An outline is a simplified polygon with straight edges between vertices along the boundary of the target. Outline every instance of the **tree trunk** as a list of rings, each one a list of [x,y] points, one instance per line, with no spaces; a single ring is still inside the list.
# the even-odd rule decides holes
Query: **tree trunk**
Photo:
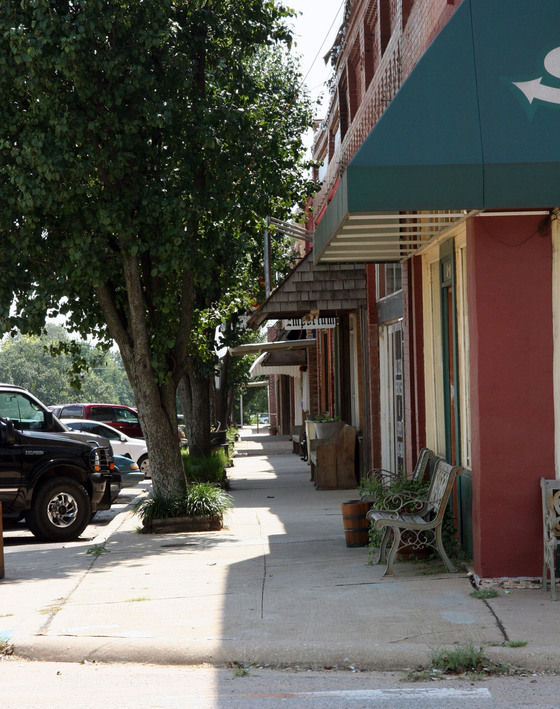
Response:
[[[95,289],[110,333],[118,345],[124,366],[133,390],[139,418],[147,445],[154,491],[168,498],[179,496],[185,489],[185,476],[180,452],[176,405],[176,390],[179,373],[177,366],[171,367],[163,381],[156,376],[151,363],[152,355],[147,318],[148,307],[145,300],[141,270],[137,261],[131,257],[123,256],[123,265],[127,290],[128,312],[124,312],[117,304],[114,294],[108,283]],[[183,305],[180,315],[179,335],[174,350],[168,359],[176,363],[184,360],[191,324],[188,305],[192,300],[193,283],[190,274],[185,273],[181,284]]]
[[[168,498],[176,497],[185,491],[185,478],[179,444],[175,392],[174,388],[171,384],[158,386],[149,378],[142,378],[137,382],[133,383],[133,388],[138,409],[139,418],[145,437],[149,453],[150,467],[154,491]]]
[[[230,422],[230,415],[228,409],[228,399],[227,376],[229,360],[230,356],[228,351],[220,360],[219,371],[219,383],[215,390],[215,401],[216,419],[221,422],[221,428],[227,428]]]
[[[211,451],[210,436],[211,425],[210,412],[210,392],[209,379],[195,372],[191,362],[188,373],[179,381],[178,393],[185,417],[185,423],[190,455],[197,457],[203,457],[209,455]]]

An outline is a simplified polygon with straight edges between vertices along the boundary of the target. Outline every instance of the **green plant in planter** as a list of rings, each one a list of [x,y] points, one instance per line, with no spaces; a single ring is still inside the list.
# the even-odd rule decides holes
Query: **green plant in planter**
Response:
[[[380,510],[395,511],[402,513],[411,513],[417,511],[419,499],[425,498],[430,485],[430,480],[412,480],[403,476],[391,476],[387,480],[387,476],[379,476],[362,478],[358,487],[359,494],[362,500],[372,502],[373,507]]]
[[[328,412],[318,414],[308,419],[311,421],[317,423],[331,423],[335,422],[340,421],[340,416],[331,416]]]
[[[222,484],[225,479],[225,469],[229,461],[226,453],[222,448],[212,452],[209,456],[201,457],[200,458],[189,455],[188,451],[182,451],[182,457],[185,474],[188,484],[192,483],[207,482]]]
[[[233,507],[233,497],[218,487],[209,483],[199,483],[187,487],[183,502],[184,515],[189,516],[221,517],[225,511]]]
[[[134,508],[135,512],[140,516],[143,524],[158,519],[167,519],[181,517],[205,517],[209,518],[222,517],[225,511],[233,507],[233,498],[221,488],[209,482],[189,484],[184,493],[178,497],[168,498],[155,492],[137,503]]]

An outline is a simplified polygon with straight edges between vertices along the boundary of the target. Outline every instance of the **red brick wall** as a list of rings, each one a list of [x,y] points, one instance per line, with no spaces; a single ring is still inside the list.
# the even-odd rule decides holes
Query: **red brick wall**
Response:
[[[332,157],[322,188],[313,200],[316,214],[321,212],[334,185],[377,121],[420,57],[460,3],[460,0],[358,0],[353,6],[346,33],[345,44],[337,63],[335,84],[338,88],[334,93],[328,116],[322,124],[316,138],[316,145],[319,151],[324,144],[323,132],[334,132],[339,116],[349,122],[340,147]],[[351,110],[347,110],[358,97],[362,97],[360,105]],[[356,81],[354,67],[360,67],[361,79]],[[370,38],[373,31],[373,44]],[[372,79],[371,70],[375,72]]]

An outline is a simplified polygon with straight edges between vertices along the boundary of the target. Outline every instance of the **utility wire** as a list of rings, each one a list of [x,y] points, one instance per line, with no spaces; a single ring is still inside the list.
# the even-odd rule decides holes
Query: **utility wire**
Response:
[[[332,30],[343,7],[346,1],[347,0],[342,0],[342,1],[328,30],[316,54],[316,55],[303,79],[299,88],[304,84],[319,56],[331,31]]]

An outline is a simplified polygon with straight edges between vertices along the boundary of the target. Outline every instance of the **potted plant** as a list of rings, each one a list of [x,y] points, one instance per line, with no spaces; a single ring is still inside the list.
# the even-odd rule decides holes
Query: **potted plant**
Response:
[[[219,486],[208,482],[189,484],[182,495],[172,498],[167,498],[155,491],[137,504],[134,509],[142,520],[143,533],[204,531],[221,529],[223,525],[223,516],[226,511],[233,507],[233,498]]]
[[[327,412],[320,414],[318,414],[311,419],[315,424],[315,437],[321,439],[330,438],[332,434],[335,422],[339,421],[340,417],[336,416],[332,416]]]
[[[270,434],[273,435],[277,435],[278,431],[277,425],[271,424],[268,428]]]

